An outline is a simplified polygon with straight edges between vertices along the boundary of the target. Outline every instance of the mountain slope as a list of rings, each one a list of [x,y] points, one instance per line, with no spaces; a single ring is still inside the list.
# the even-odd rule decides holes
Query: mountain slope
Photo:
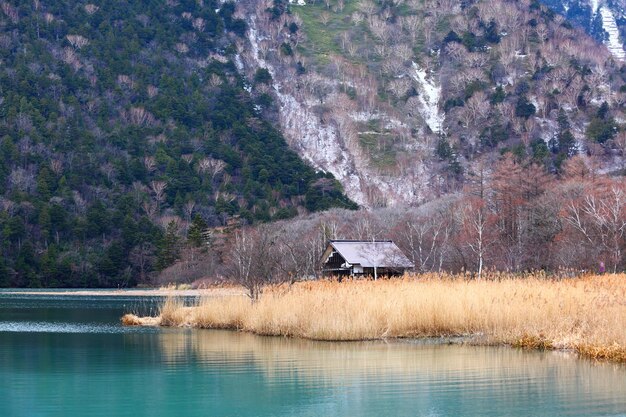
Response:
[[[604,42],[615,58],[622,61],[626,60],[626,53],[625,49],[626,43],[626,2],[618,0],[609,1],[595,0],[542,0],[543,3],[549,6],[558,13],[565,16],[570,20],[583,28],[596,39],[601,42]]]
[[[547,169],[558,172],[563,160],[577,153],[590,153],[605,170],[612,170],[620,155],[620,123],[624,124],[625,72],[623,64],[578,28],[537,1],[442,1],[438,2],[347,0],[308,2],[303,5],[276,0],[261,2],[242,0],[237,3],[238,14],[250,24],[247,39],[237,42],[241,58],[240,69],[250,80],[260,68],[272,74],[272,88],[252,89],[252,95],[272,94],[277,105],[263,107],[264,114],[277,120],[291,146],[319,168],[332,172],[353,199],[364,206],[416,204],[462,187],[478,160],[495,157],[498,153],[513,152],[522,160],[545,165]]]
[[[220,6],[214,1],[124,0],[100,3],[52,1],[40,2],[2,1],[0,9],[0,238],[0,285],[35,286],[43,285],[100,286],[130,285],[156,268],[162,268],[174,261],[192,219],[198,215],[198,224],[221,225],[231,216],[240,216],[241,223],[292,217],[300,211],[325,209],[332,206],[353,207],[331,175],[316,172],[289,149],[280,133],[259,114],[258,106],[249,95],[232,61],[233,41],[245,35],[246,22],[233,16],[234,4]]]

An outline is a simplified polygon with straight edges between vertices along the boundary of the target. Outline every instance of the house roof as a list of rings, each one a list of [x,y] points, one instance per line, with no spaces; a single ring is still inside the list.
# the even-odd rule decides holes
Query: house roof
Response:
[[[364,267],[412,268],[414,265],[403,253],[392,240],[376,241],[335,240],[330,240],[330,245],[350,264],[358,264]]]

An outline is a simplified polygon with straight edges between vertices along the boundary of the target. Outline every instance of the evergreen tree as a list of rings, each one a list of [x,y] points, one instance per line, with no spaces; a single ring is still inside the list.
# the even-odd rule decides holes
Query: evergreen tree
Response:
[[[193,246],[197,247],[201,247],[206,244],[205,233],[208,227],[207,223],[199,216],[201,215],[196,214],[193,219],[188,231],[188,242]]]
[[[163,237],[159,243],[157,258],[157,266],[159,269],[163,269],[176,261],[179,257],[181,248],[180,243],[180,238],[178,234],[178,227],[175,222],[171,221],[167,226]]]
[[[558,139],[558,152],[563,153],[567,157],[571,157],[577,153],[577,146],[576,141],[570,129],[570,124],[566,114],[563,109],[559,109],[559,114],[557,120],[559,128]]]

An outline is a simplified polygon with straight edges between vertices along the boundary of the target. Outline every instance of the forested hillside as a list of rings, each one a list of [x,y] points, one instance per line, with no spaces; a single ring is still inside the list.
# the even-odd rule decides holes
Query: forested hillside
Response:
[[[606,44],[614,55],[622,58],[626,58],[626,51],[624,47],[626,44],[626,2],[618,0],[540,0],[545,4],[558,13],[564,16],[574,24],[581,27],[598,41]]]
[[[233,16],[234,3],[219,4],[212,0],[145,0],[98,2],[48,0],[12,1],[0,3],[0,252],[0,286],[129,286],[175,261],[193,218],[195,230],[222,224],[234,217],[243,224],[291,217],[302,211],[316,211],[334,206],[355,208],[331,174],[317,173],[288,148],[279,131],[259,115],[259,96],[253,101],[233,63],[235,39],[245,36],[247,23]],[[260,76],[255,83],[268,82]]]

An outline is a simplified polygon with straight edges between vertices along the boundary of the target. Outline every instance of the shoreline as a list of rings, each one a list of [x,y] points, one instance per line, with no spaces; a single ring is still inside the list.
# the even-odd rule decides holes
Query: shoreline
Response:
[[[130,313],[124,315],[120,320],[124,326],[157,327],[182,327],[203,330],[220,330],[246,333],[261,337],[289,338],[329,343],[348,343],[371,342],[400,343],[407,343],[416,342],[421,343],[430,342],[435,345],[447,345],[515,348],[530,351],[547,351],[567,353],[576,355],[580,358],[626,365],[626,353],[622,347],[614,354],[607,354],[602,347],[594,347],[590,349],[581,349],[574,347],[555,347],[549,342],[534,338],[523,338],[516,342],[499,341],[491,340],[489,336],[483,334],[457,335],[430,335],[408,336],[380,337],[357,339],[321,339],[283,334],[266,334],[234,327],[200,327],[187,324],[183,325],[166,325],[162,324],[159,317],[140,317]]]
[[[466,280],[452,276],[441,277],[433,275],[409,276],[397,279],[370,281],[361,280],[304,282],[267,288],[259,300],[253,303],[244,297],[201,297],[193,307],[174,297],[167,297],[157,317],[140,317],[128,314],[122,318],[122,324],[155,326],[237,330],[259,335],[289,337],[323,341],[357,341],[444,337],[451,338],[462,337],[462,343],[481,345],[500,345],[543,350],[571,351],[588,358],[626,363],[626,274],[619,274],[559,280],[499,276],[499,280]]]
[[[183,290],[154,288],[150,289],[61,289],[54,290],[50,289],[35,290],[25,289],[0,289],[0,297],[4,295],[18,296],[20,295],[37,296],[55,296],[64,297],[79,296],[102,297],[212,297],[245,296],[244,289],[237,287],[214,287],[216,288],[198,289],[187,289]]]

